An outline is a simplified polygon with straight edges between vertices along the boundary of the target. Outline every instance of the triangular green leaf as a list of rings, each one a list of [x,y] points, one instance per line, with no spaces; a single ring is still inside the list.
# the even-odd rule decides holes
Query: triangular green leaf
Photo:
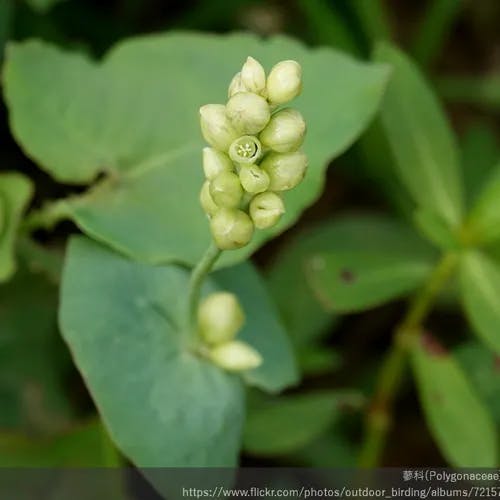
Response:
[[[332,49],[311,50],[288,38],[276,37],[264,42],[255,36],[238,34],[227,36],[177,33],[137,38],[120,44],[98,65],[83,56],[63,51],[41,42],[30,42],[9,46],[5,71],[5,93],[14,134],[29,156],[57,179],[66,182],[90,182],[101,171],[110,176],[87,196],[69,204],[68,213],[87,234],[131,256],[155,263],[175,261],[193,264],[210,241],[207,222],[197,201],[202,180],[201,163],[202,142],[198,120],[198,107],[209,102],[225,102],[228,83],[248,55],[259,58],[267,69],[283,58],[297,59],[303,67],[305,85],[303,94],[293,104],[306,116],[308,135],[304,147],[309,158],[310,168],[304,182],[286,197],[286,215],[274,229],[258,232],[250,245],[241,250],[226,253],[220,264],[241,261],[268,239],[293,224],[303,210],[317,198],[323,186],[324,172],[329,160],[347,148],[363,130],[376,110],[384,89],[388,73],[386,66],[361,63]]]
[[[235,466],[238,455],[244,414],[244,394],[241,381],[238,376],[227,374],[192,351],[192,340],[180,328],[185,305],[181,291],[186,289],[189,274],[184,270],[174,266],[158,268],[128,260],[87,239],[78,238],[71,241],[63,277],[60,323],[63,335],[86,382],[112,438],[123,452],[138,466],[201,466]]]
[[[239,433],[242,423],[243,388],[238,376],[227,374],[200,356],[197,351],[197,342],[186,332],[184,315],[189,274],[185,269],[173,266],[159,268],[131,261],[87,239],[79,238],[71,242],[63,279],[61,314],[61,327],[66,340],[113,437],[124,452],[137,464],[184,465],[234,465],[239,448]],[[253,346],[263,356],[263,365],[242,374],[246,382],[273,393],[297,381],[297,372],[288,338],[278,319],[258,272],[249,263],[214,273],[204,288],[203,294],[219,289],[236,293],[245,312],[246,322],[238,338]],[[165,438],[159,442],[154,436],[160,431]],[[105,363],[106,358],[113,359],[112,363]]]

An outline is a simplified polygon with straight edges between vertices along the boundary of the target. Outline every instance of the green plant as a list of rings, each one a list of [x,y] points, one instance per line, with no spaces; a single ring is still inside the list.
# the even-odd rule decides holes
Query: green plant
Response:
[[[8,220],[25,238],[38,229],[50,230],[64,218],[73,221],[86,236],[72,236],[66,254],[61,287],[60,328],[114,442],[133,462],[141,466],[233,465],[238,457],[245,414],[245,385],[275,393],[297,382],[298,373],[289,339],[258,271],[246,259],[266,241],[288,228],[320,194],[328,160],[344,151],[362,131],[376,111],[389,75],[386,65],[361,63],[333,50],[311,51],[288,38],[278,37],[264,43],[249,34],[220,37],[184,34],[141,38],[120,44],[99,65],[78,54],[66,52],[37,40],[9,46],[6,55],[4,89],[13,133],[28,155],[55,179],[61,183],[94,184],[87,190],[56,201],[48,201],[21,220]],[[308,173],[302,182],[307,157],[297,151],[305,132],[304,123],[298,112],[279,107],[299,93],[301,85],[300,67],[294,62],[279,63],[265,80],[260,64],[250,58],[230,87],[228,114],[232,122],[221,137],[216,123],[226,119],[219,104],[201,107],[202,133],[214,149],[205,148],[200,169],[202,144],[197,126],[198,110],[206,101],[220,102],[232,71],[251,53],[269,68],[284,54],[300,63],[307,79],[307,90],[296,100],[312,132],[303,147],[309,161]],[[220,299],[233,310],[232,320],[220,315]],[[12,260],[14,249],[12,244],[4,255]],[[199,197],[208,220],[197,202],[200,186],[204,186]],[[216,243],[202,256],[213,235]],[[323,101],[332,84],[337,91]],[[246,319],[241,326],[240,306]],[[199,309],[199,296],[207,297]]]
[[[59,326],[114,444],[138,466],[230,466],[236,464],[241,450],[253,455],[290,458],[306,465],[379,465],[391,425],[394,403],[410,365],[426,421],[447,462],[459,466],[495,466],[498,462],[496,357],[499,353],[500,226],[498,150],[484,131],[476,130],[460,149],[436,98],[412,62],[389,43],[378,46],[372,63],[361,63],[331,48],[311,50],[281,35],[264,41],[250,35],[213,36],[180,33],[136,38],[119,44],[100,62],[37,40],[7,46],[3,81],[12,132],[26,154],[58,184],[80,186],[62,199],[44,201],[23,215],[33,196],[32,181],[17,172],[0,174],[0,277],[11,316],[3,319],[8,344],[17,349],[17,326],[23,316],[25,284],[33,279],[33,315],[44,326],[51,320],[34,307],[43,295],[53,303],[60,283]],[[362,150],[387,182],[384,190],[410,219],[376,215],[342,215],[314,226],[282,249],[264,274],[248,259],[257,249],[292,226],[323,191],[326,167],[362,134],[380,108],[380,125],[363,137]],[[341,355],[323,345],[323,332],[344,314],[358,313],[414,293],[404,316],[394,328],[393,340],[372,389],[352,377],[346,389],[324,388],[277,395],[306,377],[333,371],[341,362]],[[6,406],[3,425],[25,419],[24,427],[55,439],[50,446],[33,454],[39,463],[52,463],[65,454],[61,440],[80,450],[88,434],[90,451],[101,450],[100,464],[116,464],[119,460],[95,420],[66,440],[60,436],[75,416],[60,397],[59,364],[72,366],[64,356],[55,363],[32,363],[32,377],[38,377],[46,398],[36,419],[26,418],[26,401],[9,389],[0,395]],[[448,351],[425,324],[437,302],[460,303],[479,341]],[[52,232],[63,221],[71,221],[82,234],[70,236],[61,277],[61,258],[35,242],[39,231]],[[368,31],[390,38],[382,13],[365,1],[351,4]],[[0,449],[21,451],[14,457],[21,463],[31,447],[20,437],[0,439]],[[430,62],[440,41],[438,27],[431,39],[414,44],[422,59]],[[331,35],[322,23],[325,6],[322,2],[301,2],[312,20],[324,27],[321,36]],[[347,415],[365,415],[364,438],[353,443]],[[448,25],[451,9],[445,15],[431,9],[429,23]],[[56,337],[53,325],[47,326],[44,339],[26,337],[34,346]],[[284,107],[293,98],[298,110]],[[21,330],[31,332],[35,327],[27,322]],[[233,72],[250,53],[239,74]],[[385,156],[386,140],[394,158]]]

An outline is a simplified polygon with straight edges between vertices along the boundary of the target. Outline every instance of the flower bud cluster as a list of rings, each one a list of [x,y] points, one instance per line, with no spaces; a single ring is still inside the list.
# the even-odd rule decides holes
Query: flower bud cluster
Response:
[[[208,346],[207,355],[215,364],[227,370],[236,372],[255,368],[263,362],[259,353],[246,343],[235,339],[237,334],[243,326],[245,319],[243,311],[235,295],[227,292],[217,292],[210,295],[200,304],[198,311],[198,326],[201,337]]]
[[[223,250],[242,248],[250,242],[255,228],[262,229],[274,227],[286,210],[280,192],[292,189],[302,181],[307,168],[307,156],[300,150],[307,128],[302,116],[296,109],[280,107],[299,95],[302,87],[301,68],[297,62],[289,60],[280,62],[273,67],[267,77],[261,64],[252,57],[248,57],[240,72],[233,77],[228,90],[228,100],[226,104],[208,104],[200,108],[201,129],[203,136],[210,146],[203,149],[203,167],[206,179],[200,193],[200,204],[210,219],[211,232],[216,245]]]

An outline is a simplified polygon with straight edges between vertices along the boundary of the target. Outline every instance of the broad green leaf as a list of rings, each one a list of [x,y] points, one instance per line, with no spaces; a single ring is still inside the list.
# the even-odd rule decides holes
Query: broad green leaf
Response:
[[[122,450],[138,464],[205,465],[228,465],[236,461],[242,417],[242,387],[237,377],[227,374],[192,352],[192,339],[184,334],[184,299],[187,292],[188,272],[173,266],[159,268],[131,261],[89,240],[77,239],[70,244],[69,256],[63,280],[61,322],[64,337],[68,341],[78,367],[86,379],[92,394],[113,437]],[[284,330],[277,318],[261,279],[249,263],[215,273],[205,292],[220,288],[238,293],[247,318],[240,337],[259,351],[265,360],[262,366],[243,375],[247,382],[270,391],[277,391],[296,381],[297,374],[290,346]],[[159,432],[165,437],[161,442],[155,439]],[[94,294],[91,290],[100,290],[106,297]],[[113,357],[113,364],[105,362],[106,357]],[[219,437],[223,431],[228,434],[223,440]],[[178,392],[178,387],[183,387],[181,398]]]
[[[422,341],[414,346],[411,353],[414,372],[421,402],[428,426],[442,453],[450,465],[458,467],[493,467],[497,465],[498,452],[497,448],[498,438],[493,420],[455,360],[432,338],[425,336]]]
[[[387,44],[379,44],[376,50],[375,59],[380,62],[390,63],[393,67],[393,73],[381,107],[381,115],[383,124],[394,155],[399,176],[418,206],[433,211],[440,216],[451,226],[457,226],[461,221],[463,205],[461,177],[454,135],[439,103],[421,74],[409,59],[397,49]]]
[[[87,234],[130,256],[154,263],[174,261],[192,264],[199,258],[209,241],[207,222],[198,203],[198,193],[202,182],[201,161],[202,142],[198,120],[198,107],[208,102],[224,102],[229,81],[250,53],[268,68],[285,57],[298,60],[303,67],[305,85],[303,94],[293,103],[304,115],[308,124],[308,135],[304,148],[309,157],[310,168],[304,182],[286,196],[286,215],[274,229],[257,232],[251,245],[239,251],[227,252],[220,262],[228,264],[245,258],[265,241],[293,224],[303,210],[315,200],[321,191],[328,161],[346,149],[364,129],[376,110],[382,95],[388,74],[386,66],[361,63],[331,49],[311,50],[288,38],[278,37],[263,42],[255,36],[239,34],[224,36],[176,33],[138,38],[120,44],[98,65],[84,56],[59,50],[41,42],[28,42],[10,46],[5,69],[5,94],[14,134],[29,156],[59,181],[84,183],[92,181],[100,171],[109,175],[88,194],[68,201],[67,213]]]
[[[378,253],[370,249],[368,250],[354,250],[349,252],[335,251],[315,254],[308,262],[306,273],[308,282],[318,298],[327,310],[343,313],[355,312],[380,305],[412,291],[424,282],[432,268],[432,262],[425,259],[413,258],[409,255],[393,253]]]
[[[471,207],[486,184],[490,175],[498,161],[500,157],[500,150],[498,142],[496,138],[493,126],[484,122],[477,122],[468,128],[462,140],[461,147],[461,159],[464,175],[464,186],[466,187],[467,205]]]
[[[490,413],[497,423],[500,423],[500,356],[490,350],[482,344],[478,342],[469,341],[455,349],[455,354],[457,359],[470,379],[475,390],[485,403]]]
[[[71,415],[70,402],[64,390],[65,378],[71,366],[71,361],[57,330],[57,287],[47,281],[45,277],[27,269],[27,263],[22,261],[20,268],[12,280],[0,287],[0,428],[7,429],[14,428],[41,435],[53,433],[67,427]]]
[[[12,172],[2,173],[0,175],[0,282],[7,280],[14,273],[15,269],[14,247],[16,234],[22,213],[26,207],[32,195],[33,188],[31,182],[24,176],[20,174]]]
[[[500,354],[500,265],[495,262],[482,253],[471,251],[463,255],[461,262],[460,273],[461,292],[466,313],[476,334],[487,344],[489,348]]]
[[[476,243],[487,244],[500,240],[500,163],[498,163],[491,174],[482,191],[479,195],[476,203],[470,214],[467,225],[467,229],[470,234],[470,238]]]
[[[240,377],[224,372],[193,350],[193,340],[183,329],[186,304],[182,291],[186,289],[189,276],[184,269],[172,266],[159,268],[129,260],[87,239],[77,238],[71,241],[63,276],[60,322],[63,335],[86,382],[112,438],[118,446],[136,465],[143,467],[234,466],[237,460],[244,415],[244,394]]]
[[[235,293],[245,312],[246,320],[243,328],[237,337],[253,346],[262,356],[264,361],[260,367],[245,373],[244,378],[250,384],[270,392],[276,392],[298,382],[298,373],[291,344],[267,289],[264,281],[253,265],[247,262],[234,267],[223,269],[212,275],[213,279],[220,288]]]
[[[264,401],[249,410],[244,430],[244,448],[245,452],[256,455],[278,455],[290,453],[302,448],[323,434],[341,414],[340,403],[347,395],[334,391],[318,391],[309,393],[275,398]]]
[[[0,467],[107,467],[119,465],[119,459],[102,426],[99,421],[93,420],[54,437],[42,439],[23,434],[0,432]]]
[[[291,246],[297,248],[296,273],[311,284],[313,290],[330,311],[346,311],[373,306],[409,291],[420,283],[427,274],[437,255],[430,245],[404,224],[388,217],[372,215],[346,215],[313,228],[299,239]],[[287,255],[277,262],[271,276],[273,286],[278,292],[282,286],[283,301],[289,300],[290,310],[299,309],[298,304],[294,302],[292,293],[287,296],[288,290],[283,264]],[[324,268],[319,269],[318,263],[325,257]],[[365,243],[370,242],[369,249]]]
[[[366,247],[366,242],[370,241],[370,249],[376,254],[406,255],[423,260],[433,261],[438,255],[430,245],[404,223],[386,216],[369,214],[345,214],[314,226],[296,235],[274,258],[267,272],[267,279],[273,298],[277,303],[286,325],[294,340],[301,346],[307,344],[321,333],[321,329],[328,325],[328,317],[311,297],[310,292],[305,288],[303,283],[306,277],[306,265],[315,254],[334,252],[349,253]]]
[[[326,348],[320,344],[320,339],[334,325],[335,319],[331,312],[326,312],[308,286],[303,286],[306,279],[306,264],[315,253],[335,251],[347,253],[364,248],[368,240],[374,252],[382,253],[395,252],[400,255],[414,255],[431,260],[438,256],[428,244],[404,224],[386,217],[374,215],[347,214],[312,227],[296,235],[275,256],[267,271],[267,282],[272,295],[277,304],[287,329],[296,348],[301,366],[305,373],[317,372],[316,364],[310,365],[310,356],[322,355]],[[321,369],[321,361],[317,369]]]

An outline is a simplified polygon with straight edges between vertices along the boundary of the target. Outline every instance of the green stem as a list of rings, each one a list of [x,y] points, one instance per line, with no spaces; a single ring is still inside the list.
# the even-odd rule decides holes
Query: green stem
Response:
[[[195,336],[197,329],[197,312],[199,303],[201,288],[206,277],[210,272],[213,266],[221,254],[221,250],[212,242],[198,263],[194,268],[191,274],[188,293],[188,327],[191,333]]]
[[[399,325],[395,329],[392,346],[383,362],[376,386],[375,392],[368,411],[365,428],[365,439],[358,464],[362,467],[374,467],[379,464],[391,422],[392,405],[401,384],[408,358],[409,349],[419,335],[423,322],[429,313],[437,297],[449,279],[458,261],[458,256],[452,252],[444,255],[431,273],[426,283],[413,299],[405,316]]]
[[[24,233],[29,233],[39,229],[51,230],[58,222],[69,217],[68,199],[61,199],[46,204],[40,208],[29,212],[22,222],[21,228]]]

